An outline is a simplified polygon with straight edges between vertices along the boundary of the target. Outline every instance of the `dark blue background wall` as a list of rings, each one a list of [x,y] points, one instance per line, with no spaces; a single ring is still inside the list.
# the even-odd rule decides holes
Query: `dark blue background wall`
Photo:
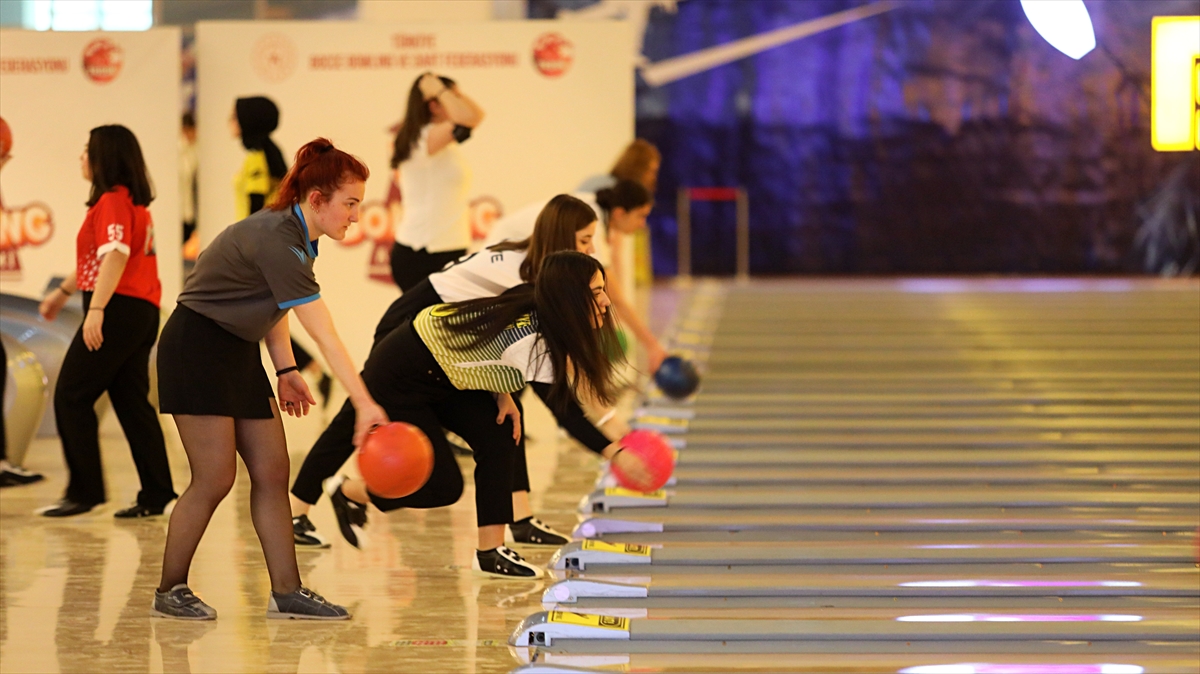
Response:
[[[638,79],[637,133],[657,144],[664,154],[657,206],[651,218],[655,273],[675,273],[675,193],[678,186],[745,185],[751,200],[752,266],[755,273],[1121,272],[1184,265],[1197,255],[1194,235],[1186,232],[1185,212],[1196,209],[1200,153],[1159,154],[1149,147],[1150,17],[1197,12],[1195,0],[1087,0],[1100,47],[1077,62],[1061,54],[1034,32],[1016,0],[902,0],[900,8],[656,88]],[[642,51],[650,63],[865,4],[864,0],[681,0],[673,12],[658,6],[650,12]],[[697,273],[731,273],[733,268],[733,205],[696,205],[693,211]],[[594,4],[595,0],[529,0],[530,17],[546,18]],[[1171,211],[1152,225],[1150,206]],[[1157,262],[1148,260],[1146,245],[1159,246]]]

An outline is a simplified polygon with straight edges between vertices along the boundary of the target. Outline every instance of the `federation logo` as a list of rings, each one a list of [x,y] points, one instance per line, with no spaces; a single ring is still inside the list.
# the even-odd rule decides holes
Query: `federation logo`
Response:
[[[107,38],[98,38],[88,43],[83,52],[83,70],[87,77],[96,83],[103,84],[111,82],[120,74],[124,61],[124,54],[123,49]]]
[[[298,63],[298,53],[294,43],[289,37],[280,33],[269,33],[259,38],[252,48],[251,59],[254,71],[264,80],[270,83],[279,83],[289,78],[294,72]]]
[[[533,56],[534,64],[538,71],[545,76],[555,78],[564,75],[570,68],[573,61],[574,49],[573,44],[557,33],[545,33],[535,41],[533,48]]]

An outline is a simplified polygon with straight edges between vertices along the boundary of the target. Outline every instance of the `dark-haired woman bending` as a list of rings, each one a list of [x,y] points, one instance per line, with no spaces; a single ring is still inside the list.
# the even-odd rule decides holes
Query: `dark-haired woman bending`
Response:
[[[56,423],[69,473],[69,482],[63,500],[38,512],[46,517],[67,517],[88,512],[106,500],[98,434],[98,421],[93,406],[106,390],[129,444],[142,486],[133,505],[114,514],[119,518],[138,518],[159,515],[175,497],[162,433],[157,414],[149,401],[149,356],[158,334],[161,285],[158,276],[153,223],[146,206],[154,199],[140,145],[132,132],[119,124],[93,128],[80,159],[83,178],[92,182],[87,214],[76,239],[76,269],[41,303],[39,310],[44,320],[54,320],[74,291],[82,291],[85,320],[65,354],[56,386],[54,403]]]
[[[551,407],[562,410],[580,391],[606,403],[614,398],[614,367],[608,355],[618,342],[607,312],[609,305],[602,266],[592,257],[575,251],[561,251],[545,257],[536,285],[522,284],[498,296],[425,308],[413,321],[390,332],[374,348],[363,370],[364,381],[392,418],[419,426],[431,440],[436,461],[429,481],[413,495],[391,500],[368,494],[362,480],[344,480],[332,497],[365,503],[368,499],[381,509],[445,507],[459,501],[463,488],[462,474],[440,429],[445,428],[463,437],[473,448],[476,462],[475,489],[478,542],[473,568],[487,576],[537,578],[542,572],[504,545],[504,532],[513,515],[512,478],[515,452],[521,451],[520,414],[511,394],[531,382],[548,383]]]
[[[375,345],[397,328],[414,319],[421,310],[434,305],[493,297],[523,283],[535,283],[545,257],[560,250],[594,253],[592,242],[597,226],[595,210],[571,195],[557,195],[539,213],[532,234],[524,240],[500,242],[429,276],[391,305],[376,328]],[[298,547],[321,548],[330,546],[307,517],[308,510],[320,498],[323,482],[334,475],[353,453],[351,439],[355,415],[352,407],[346,404],[307,454],[292,488],[292,509],[295,540]],[[562,545],[570,539],[532,515],[528,494],[530,488],[524,450],[515,453],[512,490],[514,520],[509,524],[513,542],[536,545]],[[638,460],[631,453],[617,454],[620,447],[589,422],[577,405],[571,404],[566,412],[555,411],[560,424],[584,446],[606,458],[615,458],[627,472],[636,472]],[[366,526],[365,502],[352,502],[337,496],[336,485],[330,485],[340,530],[350,544],[359,545],[355,527]],[[549,385],[534,381],[531,385],[543,400],[549,399]]]
[[[621,324],[628,327],[645,350],[649,371],[655,373],[668,354],[657,338],[638,314],[634,306],[632,271],[625,269],[620,252],[622,236],[644,230],[647,217],[653,205],[652,193],[636,181],[621,179],[594,192],[579,192],[574,195],[593,207],[600,216],[600,225],[594,239],[595,251],[594,255],[605,267],[613,308]],[[505,240],[516,241],[529,236],[541,205],[535,203],[518,210],[495,222],[488,238],[489,245]]]
[[[469,170],[458,146],[469,138],[473,129],[481,123],[484,114],[479,105],[462,93],[453,80],[426,72],[412,84],[407,102],[405,117],[395,136],[391,161],[403,200],[403,217],[396,229],[391,261],[393,278],[402,291],[406,292],[429,275],[465,254],[470,241],[467,196]]]

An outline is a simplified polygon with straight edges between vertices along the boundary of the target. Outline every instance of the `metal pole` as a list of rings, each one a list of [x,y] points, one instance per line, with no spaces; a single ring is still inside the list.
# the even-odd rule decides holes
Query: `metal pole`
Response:
[[[691,241],[690,200],[689,191],[685,186],[678,189],[677,200],[677,248],[678,262],[677,276],[685,278],[691,278]]]
[[[748,196],[745,188],[738,188],[736,196],[736,249],[737,259],[736,263],[737,279],[742,280],[748,280],[750,272],[750,250]]]

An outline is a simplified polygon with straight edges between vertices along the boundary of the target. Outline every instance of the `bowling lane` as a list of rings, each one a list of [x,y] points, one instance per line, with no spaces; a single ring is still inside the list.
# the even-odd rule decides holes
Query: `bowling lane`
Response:
[[[593,647],[579,652],[564,646],[513,649],[524,662],[536,657],[537,662],[513,670],[514,674],[578,674],[582,672],[661,672],[665,674],[740,672],[759,674],[898,674],[1193,674],[1200,652],[1190,644],[1155,642],[1120,642],[1091,644],[1087,649],[1040,641],[1031,652],[1014,652],[1012,646],[1003,650],[991,644],[957,643],[951,648],[928,642],[906,645],[903,653],[892,643],[862,643],[857,650],[844,645],[841,653],[802,642],[785,644],[771,652],[757,644],[742,643],[715,645],[702,649],[694,642],[676,642],[653,652],[639,652],[644,642],[605,641],[582,644]]]
[[[969,539],[952,541],[900,543],[894,540],[878,541],[792,541],[731,543],[673,542],[647,544],[586,540],[567,544],[555,552],[547,566],[559,570],[600,570],[610,565],[649,567],[649,572],[663,566],[731,566],[883,564],[954,564],[999,563],[1042,564],[1077,563],[1117,564],[1126,563],[1193,563],[1196,555],[1192,540],[1121,542],[1097,540],[1036,542],[1032,541],[983,542]]]
[[[1034,294],[1020,282],[893,282],[772,283],[700,288],[677,327],[674,347],[703,365],[704,383],[695,398],[675,402],[652,390],[630,424],[664,433],[679,451],[674,479],[658,494],[622,491],[605,473],[581,504],[577,540],[555,552],[543,612],[526,618],[510,640],[544,666],[681,671],[889,671],[909,674],[1194,672],[1200,657],[1200,575],[1196,561],[1196,533],[1200,520],[1200,284],[1161,287],[1122,281],[1106,293],[1087,283],[1038,285]]]
[[[651,505],[639,507],[624,507],[611,514],[586,514],[576,529],[575,535],[582,538],[621,533],[645,532],[746,531],[800,532],[823,531],[898,531],[919,532],[942,531],[1091,531],[1195,532],[1198,513],[1192,507],[1164,508],[1144,506],[1129,507],[1003,508],[926,508],[874,511],[863,508],[837,508],[790,511],[772,508],[752,508],[720,511],[674,509]]]

